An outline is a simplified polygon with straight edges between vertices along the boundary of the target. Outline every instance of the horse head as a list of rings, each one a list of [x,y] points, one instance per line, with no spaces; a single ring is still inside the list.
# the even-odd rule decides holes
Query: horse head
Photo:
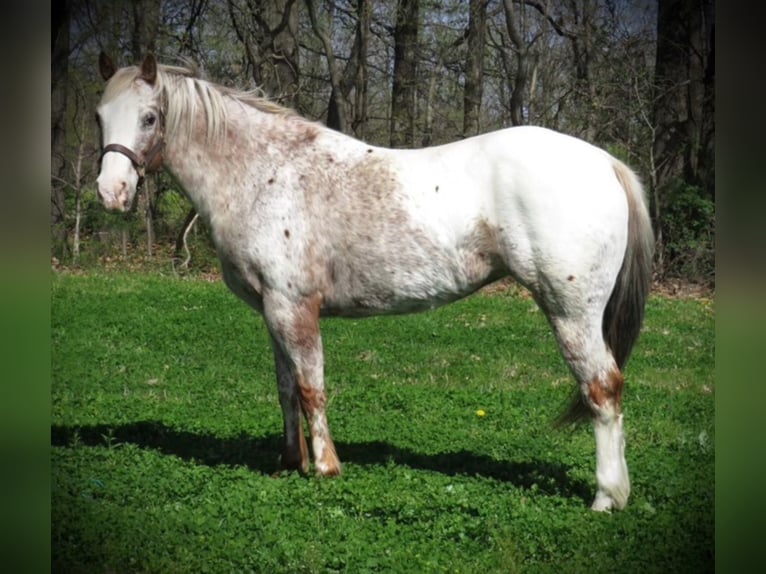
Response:
[[[136,191],[146,174],[158,170],[162,164],[162,153],[164,145],[164,112],[157,84],[157,64],[153,55],[147,55],[140,66],[117,69],[110,58],[102,52],[99,61],[101,75],[107,82],[105,90],[97,109],[97,118],[101,132],[101,157],[99,175],[97,179],[98,193],[106,208],[125,211],[133,205]]]

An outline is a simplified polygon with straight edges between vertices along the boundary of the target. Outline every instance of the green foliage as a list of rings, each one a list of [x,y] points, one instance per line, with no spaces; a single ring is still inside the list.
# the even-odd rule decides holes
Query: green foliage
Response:
[[[174,241],[176,235],[180,232],[187,214],[192,207],[191,203],[186,198],[182,193],[174,188],[170,188],[157,195],[155,206],[156,215],[155,226],[155,235],[169,239]]]
[[[700,188],[680,180],[674,180],[660,191],[662,220],[661,221],[663,242],[662,247],[665,266],[663,270],[666,277],[682,277],[710,285],[715,284],[715,205],[712,200],[704,196]]]
[[[714,494],[713,306],[708,302],[650,299],[646,328],[626,372],[625,407],[628,458],[634,489],[627,510],[611,515],[592,514],[594,446],[591,430],[552,431],[551,422],[568,400],[572,383],[541,311],[520,292],[481,294],[427,314],[354,320],[329,320],[323,323],[330,421],[344,469],[342,478],[325,480],[288,474],[275,478],[282,426],[267,332],[261,321],[219,283],[142,274],[54,275],[51,314],[51,538],[54,572],[468,572],[713,572]]]

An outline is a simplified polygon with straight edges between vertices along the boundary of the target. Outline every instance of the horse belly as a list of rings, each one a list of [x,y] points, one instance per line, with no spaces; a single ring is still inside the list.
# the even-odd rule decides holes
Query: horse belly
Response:
[[[478,252],[473,245],[460,246],[449,249],[440,249],[431,241],[421,237],[421,241],[398,242],[395,249],[380,247],[376,249],[335,257],[329,266],[330,286],[323,294],[323,314],[354,317],[382,314],[396,314],[417,312],[435,308],[466,296],[505,274],[494,253],[488,250]]]

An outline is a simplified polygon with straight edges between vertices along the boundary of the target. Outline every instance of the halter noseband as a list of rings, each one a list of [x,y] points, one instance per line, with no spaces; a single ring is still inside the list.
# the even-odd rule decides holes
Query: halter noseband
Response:
[[[158,134],[158,138],[154,145],[146,152],[139,155],[127,147],[117,143],[112,143],[105,145],[102,149],[99,161],[100,163],[105,154],[111,152],[119,153],[127,157],[131,162],[139,177],[138,186],[142,183],[144,178],[147,173],[153,173],[159,170],[162,165],[163,161],[162,153],[164,149],[165,142],[164,138],[165,118],[165,114],[160,111],[160,126]]]

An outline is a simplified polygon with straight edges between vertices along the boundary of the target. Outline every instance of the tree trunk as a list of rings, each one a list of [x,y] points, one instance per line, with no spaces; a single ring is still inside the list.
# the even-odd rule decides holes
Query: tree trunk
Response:
[[[483,85],[483,69],[487,7],[487,0],[470,0],[469,13],[470,11],[467,40],[468,48],[465,77],[464,98],[463,136],[467,137],[478,134],[480,130],[480,113],[482,101]]]
[[[705,71],[703,80],[704,90],[700,148],[699,173],[698,177],[705,195],[713,201],[715,197],[715,35],[714,12],[715,3],[711,0],[707,0],[705,4],[705,16],[704,25],[706,33],[706,44],[704,53],[706,54]]]
[[[676,177],[681,177],[684,171],[685,123],[688,116],[687,105],[688,75],[688,29],[687,25],[689,4],[695,0],[659,0],[657,27],[658,41],[657,46],[655,72],[654,124],[656,128],[654,146],[654,152],[656,172],[655,179],[657,187],[661,188],[669,181]]]
[[[51,228],[54,252],[61,257],[66,245],[66,228],[65,224],[66,208],[65,203],[66,159],[66,117],[68,82],[68,68],[70,36],[70,14],[68,1],[59,1],[52,4],[51,110]]]
[[[251,69],[254,82],[270,96],[290,107],[297,107],[299,87],[299,55],[297,38],[298,16],[294,0],[229,0],[228,4],[231,21],[238,37],[244,46],[246,58]]]
[[[89,140],[86,119],[87,116],[83,115],[81,121],[81,126],[80,143],[78,147],[78,152],[73,172],[74,181],[73,185],[75,194],[75,221],[72,246],[72,264],[77,266],[80,250],[81,202],[82,193],[83,163],[86,153],[86,143]]]
[[[509,73],[509,80],[511,92],[510,105],[511,124],[515,126],[524,125],[523,107],[528,75],[528,48],[522,34],[518,31],[513,0],[502,0],[505,13],[506,28],[516,56],[516,76],[512,80]],[[505,67],[510,68],[507,62]]]
[[[154,208],[154,191],[156,180],[156,176],[153,176],[146,179],[144,183],[145,195],[146,199],[145,212],[146,240],[147,256],[150,260],[153,256],[154,232],[154,220],[153,216]]]
[[[156,53],[156,39],[158,34],[161,15],[160,7],[160,0],[134,0],[132,4],[133,12],[133,27],[131,37],[131,52],[136,63],[141,62],[147,53]],[[151,259],[153,255],[154,231],[153,209],[154,201],[154,191],[157,187],[159,174],[146,176],[144,184],[145,204],[146,247],[147,257]]]
[[[713,9],[712,0],[659,0],[658,9],[657,32],[658,37],[655,72],[654,123],[656,127],[654,150],[657,171],[656,180],[659,189],[674,179],[683,179],[689,183],[702,186],[707,197],[713,198],[714,98],[714,46]]]
[[[141,62],[147,53],[156,53],[156,38],[158,34],[160,19],[160,0],[133,0],[132,4],[133,12],[133,27],[131,37],[131,51],[135,63]]]
[[[354,76],[354,116],[352,124],[352,128],[357,138],[364,139],[368,114],[367,110],[368,100],[367,94],[368,80],[367,64],[371,15],[372,8],[370,0],[357,0],[357,15],[358,19],[355,42],[355,54],[357,63]]]
[[[597,94],[592,72],[592,63],[594,55],[595,31],[595,4],[590,0],[582,0],[578,3],[573,0],[572,5],[574,22],[576,33],[570,36],[574,55],[575,75],[574,107],[582,112],[580,136],[587,141],[593,142],[597,139],[596,118]]]
[[[653,222],[657,233],[657,271],[661,276],[669,270],[665,266],[672,266],[673,231],[677,231],[679,227],[692,227],[701,223],[693,213],[685,215],[686,220],[670,220],[666,214],[674,199],[673,192],[676,181],[699,187],[701,197],[714,200],[714,75],[713,0],[659,0],[657,23],[657,44],[654,87],[655,92],[653,113],[654,137],[652,156],[654,163],[652,205]]]
[[[327,126],[341,132],[346,132],[346,100],[342,84],[342,77],[336,61],[331,35],[319,25],[317,18],[315,5],[313,0],[304,0],[309,14],[309,18],[315,35],[320,39],[324,48],[330,76],[331,90],[330,102],[328,107]]]
[[[417,85],[418,36],[419,24],[419,0],[398,0],[396,15],[396,23],[394,33],[394,63],[390,131],[390,147],[405,147],[410,148],[414,145]]]

